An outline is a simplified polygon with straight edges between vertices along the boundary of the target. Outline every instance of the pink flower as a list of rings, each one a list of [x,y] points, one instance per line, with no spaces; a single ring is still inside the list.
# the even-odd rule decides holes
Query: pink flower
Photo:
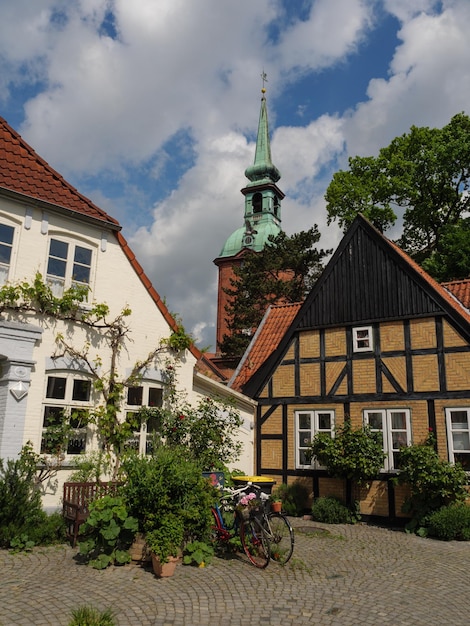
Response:
[[[240,504],[247,506],[251,500],[255,499],[256,497],[257,496],[253,493],[248,493],[250,494],[247,494],[240,499]]]

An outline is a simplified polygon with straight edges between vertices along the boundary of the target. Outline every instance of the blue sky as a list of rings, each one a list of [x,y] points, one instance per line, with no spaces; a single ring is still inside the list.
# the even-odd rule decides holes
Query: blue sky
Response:
[[[243,224],[244,169],[252,163],[259,111],[262,70],[268,74],[267,93],[273,160],[281,172],[280,188],[287,194],[282,206],[282,223],[287,234],[307,229],[316,222],[322,234],[321,248],[335,247],[342,236],[335,224],[326,225],[324,193],[335,170],[346,167],[348,156],[373,154],[412,126],[444,126],[456,112],[470,110],[470,1],[459,0],[197,0],[2,0],[0,7],[0,114],[57,170],[86,195],[122,223],[123,232],[161,296],[205,347],[214,343],[217,272],[213,263],[229,234]]]

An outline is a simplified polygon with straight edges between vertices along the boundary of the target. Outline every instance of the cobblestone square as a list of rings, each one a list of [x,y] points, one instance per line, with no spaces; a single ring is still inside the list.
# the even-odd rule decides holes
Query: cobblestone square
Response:
[[[242,558],[216,559],[206,568],[178,566],[175,576],[169,579],[156,579],[151,571],[135,564],[98,571],[77,563],[73,557],[76,551],[67,546],[34,549],[33,553],[17,554],[0,551],[0,626],[67,626],[73,609],[86,604],[102,609],[112,608],[118,626],[226,626],[251,624],[337,626],[373,626],[377,625],[436,626],[440,625],[467,626],[470,622],[470,542],[441,542],[364,524],[331,526],[294,519],[296,546],[291,561],[284,568],[272,562],[266,570],[258,570]]]

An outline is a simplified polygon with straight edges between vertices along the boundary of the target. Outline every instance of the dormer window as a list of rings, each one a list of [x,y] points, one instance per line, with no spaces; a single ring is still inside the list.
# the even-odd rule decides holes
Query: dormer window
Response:
[[[92,253],[91,249],[56,239],[51,239],[49,253],[47,268],[47,281],[52,290],[53,294],[57,297],[61,297],[65,289],[69,288],[73,285],[80,285],[89,286],[90,282]]]
[[[372,326],[365,326],[363,327],[359,327],[353,328],[352,332],[353,342],[353,352],[369,352],[373,350],[373,341]]]

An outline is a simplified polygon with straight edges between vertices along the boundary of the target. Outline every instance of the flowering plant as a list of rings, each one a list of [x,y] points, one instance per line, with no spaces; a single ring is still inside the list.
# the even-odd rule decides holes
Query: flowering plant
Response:
[[[252,501],[256,499],[256,495],[253,493],[249,493],[247,494],[246,494],[240,498],[239,503],[240,504],[244,506],[249,506]]]
[[[239,499],[239,503],[237,509],[241,515],[243,519],[249,519],[250,516],[254,516],[262,510],[263,504],[261,500],[257,498],[256,494],[252,493],[248,493],[243,496]]]

